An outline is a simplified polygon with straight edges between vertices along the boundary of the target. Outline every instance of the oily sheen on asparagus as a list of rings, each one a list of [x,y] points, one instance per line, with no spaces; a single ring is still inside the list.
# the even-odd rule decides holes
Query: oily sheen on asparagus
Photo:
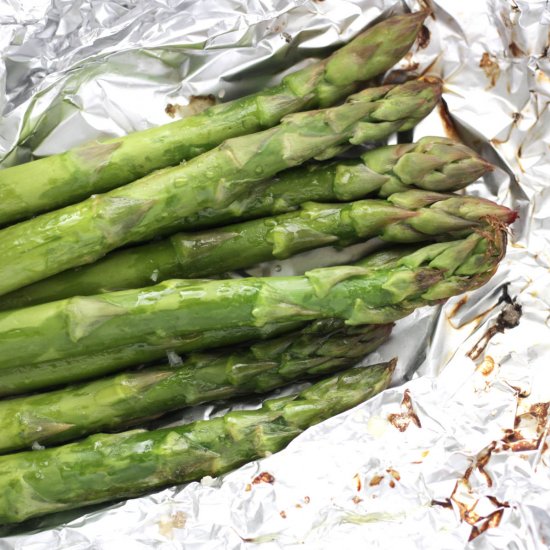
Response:
[[[199,114],[166,125],[98,143],[87,144],[67,152],[6,169],[0,171],[0,226],[83,200],[95,193],[101,193],[133,181],[161,168],[172,166],[212,149],[227,139],[256,132],[276,125],[287,114],[302,110],[329,106],[357,90],[361,83],[389,69],[407,52],[414,41],[425,17],[426,11],[413,14],[394,16],[370,28],[327,58],[285,77],[279,85],[228,103],[214,106]]]
[[[256,343],[247,347],[223,348],[215,352],[191,354],[180,364],[165,364],[101,379],[51,392],[0,401],[0,453],[31,447],[36,442],[47,445],[68,441],[84,435],[127,426],[145,418],[151,418],[175,409],[215,400],[268,391],[292,382],[331,374],[352,366],[388,339],[392,325],[366,325],[351,327],[338,320],[322,320],[309,324],[304,328],[264,342]]]
[[[219,275],[232,270],[246,268],[265,261],[287,258],[295,254],[327,245],[345,246],[377,236],[388,242],[403,243],[464,237],[487,224],[488,219],[511,223],[517,214],[507,208],[481,198],[444,194],[419,190],[410,190],[390,195],[387,200],[362,200],[349,203],[325,204],[308,202],[293,212],[199,232],[176,234],[167,239],[120,251],[115,251],[96,263],[70,270],[0,298],[0,309],[12,309],[76,296],[91,295],[126,289],[138,288],[172,278],[189,278]]]
[[[359,404],[388,387],[396,361],[373,366],[354,368],[317,383],[297,394],[265,401],[261,409],[250,411],[233,411],[221,417],[196,422],[182,426],[151,431],[135,430],[114,434],[93,435],[82,441],[42,450],[22,452],[0,457],[0,524],[18,523],[28,518],[95,503],[135,496],[157,488],[200,479],[206,475],[217,476],[250,461],[280,450],[307,428]]]
[[[257,277],[211,281],[171,280],[143,289],[122,291],[87,297],[77,297],[0,314],[0,384],[6,372],[49,361],[54,361],[93,354],[126,345],[135,345],[141,342],[154,343],[168,337],[205,331],[292,321],[307,321],[326,318],[340,318],[351,324],[383,324],[402,318],[418,307],[432,304],[482,285],[493,275],[505,251],[506,235],[503,230],[490,228],[461,240],[414,247],[406,250],[405,255],[380,266],[356,265],[315,269],[302,276],[278,277]]]
[[[93,262],[112,250],[127,244],[151,239],[174,228],[182,218],[208,208],[224,208],[244,195],[260,181],[321,154],[326,157],[339,152],[342,146],[380,139],[398,130],[410,128],[431,111],[437,102],[441,91],[441,82],[429,79],[411,81],[401,85],[370,88],[349,97],[344,104],[329,109],[297,113],[286,116],[279,126],[255,134],[234,138],[178,167],[165,169],[102,195],[96,195],[81,203],[39,216],[0,231],[0,295],[74,267]]]

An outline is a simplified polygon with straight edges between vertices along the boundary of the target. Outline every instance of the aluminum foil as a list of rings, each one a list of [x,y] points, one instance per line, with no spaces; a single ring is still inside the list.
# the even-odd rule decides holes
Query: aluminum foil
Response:
[[[400,357],[393,387],[353,410],[310,429],[281,452],[218,479],[208,479],[113,505],[56,516],[35,523],[35,529],[0,538],[0,549],[216,549],[343,548],[460,549],[541,549],[550,547],[550,455],[548,450],[550,387],[550,188],[545,180],[550,166],[550,62],[548,58],[550,11],[545,0],[444,0],[395,2],[391,0],[0,0],[0,160],[4,167],[101,137],[115,136],[167,122],[194,96],[211,94],[221,100],[252,92],[279,80],[283,74],[349,39],[373,20],[394,10],[431,8],[422,39],[388,77],[399,78],[408,73],[440,75],[445,83],[445,104],[415,130],[415,139],[427,134],[458,136],[500,167],[488,178],[471,186],[468,192],[496,200],[519,211],[506,258],[492,281],[473,293],[453,299],[440,309],[423,309],[398,323],[392,340],[366,361]],[[331,250],[257,268],[263,273],[301,272],[312,264],[342,262],[362,254],[364,247],[338,252]],[[165,423],[221,414],[230,408],[258,406],[259,399],[200,407],[172,416]],[[270,483],[251,483],[261,472],[268,472]]]

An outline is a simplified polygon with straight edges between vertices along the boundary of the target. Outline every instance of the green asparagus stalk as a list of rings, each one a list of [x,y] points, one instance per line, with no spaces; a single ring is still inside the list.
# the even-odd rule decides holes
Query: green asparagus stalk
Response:
[[[82,441],[42,450],[22,452],[0,457],[0,524],[16,523],[32,517],[100,502],[136,496],[157,488],[199,479],[206,475],[217,476],[248,462],[279,451],[307,428],[359,404],[387,387],[396,361],[373,366],[354,368],[315,384],[298,394],[267,400],[260,409],[251,411],[235,411],[214,419],[198,421],[187,425],[151,431],[135,430],[114,434],[93,435]]]
[[[350,324],[380,324],[394,321],[408,314],[417,307],[431,304],[479,286],[487,281],[496,269],[504,253],[506,236],[501,229],[492,229],[470,235],[466,239],[420,247],[384,266],[342,266],[312,270],[301,276],[234,279],[213,281],[171,280],[143,289],[122,291],[87,297],[77,297],[12,311],[0,313],[0,372],[42,362],[71,358],[145,341],[152,343],[163,338],[194,332],[293,321],[306,321],[333,317],[346,320]]]
[[[0,378],[0,397],[20,394],[38,390],[42,391],[62,385],[96,378],[118,372],[126,368],[165,360],[167,356],[181,355],[196,351],[205,350],[271,338],[304,327],[304,322],[271,323],[261,327],[246,326],[178,335],[168,334],[158,331],[154,336],[132,344],[118,346],[86,355],[64,359],[53,360],[4,369]]]
[[[414,41],[425,17],[425,11],[413,14],[391,17],[366,31],[326,59],[286,76],[280,85],[228,103],[214,106],[199,114],[169,124],[98,143],[91,143],[63,153],[0,171],[0,226],[83,200],[95,193],[101,193],[140,178],[155,170],[174,165],[212,149],[227,139],[256,132],[277,125],[285,114],[318,107],[328,107],[356,90],[360,83],[386,71],[406,53]]]
[[[349,97],[343,105],[329,109],[292,114],[284,118],[280,125],[264,132],[230,139],[218,147],[180,166],[159,171],[133,183],[87,200],[4,229],[0,231],[0,295],[74,267],[93,262],[112,250],[129,243],[147,240],[172,229],[184,217],[208,208],[224,208],[249,191],[256,183],[285,169],[299,164],[322,153],[326,156],[344,143],[360,143],[368,139],[379,139],[399,129],[410,128],[434,107],[440,94],[441,82],[417,80],[400,85],[368,89]]]
[[[274,259],[283,259],[304,251],[327,245],[344,246],[377,236],[388,242],[418,242],[424,240],[444,239],[449,240],[463,237],[485,225],[487,219],[496,219],[509,224],[515,219],[515,212],[484,199],[444,194],[418,190],[410,190],[392,195],[387,200],[363,200],[350,203],[330,204],[306,203],[297,211],[273,217],[258,219],[198,233],[179,233],[165,240],[112,253],[96,263],[67,271],[19,290],[0,298],[0,310],[12,309],[76,296],[90,295],[141,287],[172,278],[208,277]]]
[[[214,353],[198,353],[191,355],[179,366],[164,365],[126,373],[55,391],[0,402],[0,453],[29,447],[35,442],[46,444],[65,442],[80,436],[131,425],[142,419],[154,417],[169,411],[218,399],[225,399],[241,395],[266,392],[291,382],[329,374],[349,367],[375,349],[389,337],[392,325],[366,325],[359,327],[346,327],[342,321],[322,320],[308,325],[302,330],[247,347],[226,348]]]

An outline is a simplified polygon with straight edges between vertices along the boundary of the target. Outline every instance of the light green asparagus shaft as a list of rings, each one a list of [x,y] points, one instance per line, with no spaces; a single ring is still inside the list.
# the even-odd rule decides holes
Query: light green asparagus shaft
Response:
[[[84,435],[115,429],[180,408],[218,399],[225,399],[241,395],[266,392],[291,382],[329,374],[352,366],[387,339],[391,331],[391,325],[366,325],[358,327],[347,327],[342,321],[324,320],[312,323],[302,330],[247,347],[225,348],[213,353],[197,353],[187,357],[181,365],[163,365],[126,373],[55,391],[8,400],[0,401],[0,454],[28,447],[35,442],[48,445],[68,441]]]
[[[104,192],[142,177],[157,169],[175,165],[211,149],[230,138],[255,132],[274,126],[287,114],[306,109],[330,106],[356,90],[359,84],[387,70],[403,56],[413,43],[426,15],[421,13],[392,17],[369,29],[326,59],[286,76],[279,86],[224,104],[214,106],[199,114],[159,127],[102,142],[85,145],[64,153],[0,171],[0,226],[83,200],[93,194]]]
[[[112,250],[127,244],[151,239],[174,228],[181,219],[208,208],[224,208],[243,196],[259,181],[321,154],[326,156],[345,143],[361,143],[368,139],[379,139],[399,129],[410,128],[433,108],[440,96],[441,82],[417,80],[400,85],[368,89],[349,97],[343,105],[329,109],[287,115],[278,126],[260,133],[234,138],[180,166],[156,172],[133,183],[68,207],[42,215],[0,231],[0,295],[74,267],[93,262]]]
[[[298,253],[327,245],[344,246],[377,236],[388,242],[406,243],[427,240],[450,240],[463,237],[486,225],[488,219],[495,219],[509,224],[515,217],[514,211],[484,199],[415,190],[392,194],[388,200],[363,200],[350,203],[328,204],[306,203],[297,211],[273,217],[259,219],[201,232],[176,234],[165,240],[112,253],[96,263],[67,271],[4,296],[0,298],[0,310],[12,309],[77,296],[91,295],[146,286],[152,283],[174,278],[206,277],[252,266],[263,261],[287,258]]]
[[[380,324],[394,321],[408,314],[417,307],[431,304],[482,285],[492,275],[504,253],[506,236],[502,230],[489,230],[474,234],[462,240],[422,246],[384,266],[360,265],[315,269],[302,276],[233,279],[212,281],[170,280],[145,289],[121,291],[88,297],[78,297],[7,312],[0,313],[0,372],[43,362],[78,357],[145,341],[151,344],[168,337],[199,331],[225,329],[246,326],[261,326],[272,322],[303,321],[334,317],[346,320],[350,324]]]
[[[112,435],[102,434],[91,436],[83,441],[43,450],[22,452],[0,457],[0,524],[20,522],[28,518],[96,503],[139,495],[157,488],[199,479],[206,475],[218,476],[250,461],[281,450],[293,439],[309,427],[359,404],[387,387],[395,364],[393,360],[389,363],[351,369],[317,383],[298,394],[265,401],[260,410],[231,412],[221,417],[181,426],[152,431],[135,430]]]

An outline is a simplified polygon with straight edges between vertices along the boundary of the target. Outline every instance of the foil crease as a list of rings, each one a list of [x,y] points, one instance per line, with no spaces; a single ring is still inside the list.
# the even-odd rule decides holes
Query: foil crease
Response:
[[[392,11],[431,9],[422,38],[387,77],[390,81],[411,74],[433,74],[444,78],[446,103],[415,130],[414,139],[430,134],[459,137],[498,166],[493,174],[468,188],[468,193],[490,198],[518,210],[521,218],[514,224],[507,255],[494,278],[482,289],[450,300],[440,309],[422,309],[397,324],[392,339],[365,361],[371,363],[399,356],[393,387],[366,403],[310,429],[281,452],[218,479],[207,479],[124,502],[55,516],[35,522],[33,531],[16,532],[0,539],[0,549],[227,549],[332,548],[473,549],[542,549],[550,547],[550,454],[548,450],[550,387],[550,189],[546,180],[550,164],[550,64],[548,53],[550,10],[546,1],[506,0],[395,2],[388,0],[110,0],[0,0],[0,166],[7,166],[103,137],[111,137],[170,121],[176,107],[188,104],[192,96],[211,94],[223,101],[277,82],[285,72],[327,53],[377,18]],[[363,254],[364,245],[339,252],[330,249],[258,267],[254,273],[303,272],[310,265],[341,263]],[[193,408],[163,419],[163,425],[218,415],[232,408],[259,406],[259,398]],[[272,475],[272,483],[251,483],[263,471]]]

